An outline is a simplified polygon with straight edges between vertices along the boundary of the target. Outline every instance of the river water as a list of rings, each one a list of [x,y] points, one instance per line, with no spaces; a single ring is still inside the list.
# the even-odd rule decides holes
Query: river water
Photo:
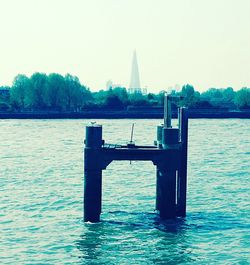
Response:
[[[83,211],[83,160],[82,156],[85,127],[90,120],[0,120],[0,264],[249,264],[249,227],[249,216],[250,134],[250,120],[230,119],[211,120],[201,119],[199,120],[190,120],[189,127],[188,193],[187,204],[187,218],[161,223],[154,212],[155,202],[155,168],[151,162],[113,162],[103,173],[103,212],[101,216],[102,222],[97,224],[84,223],[82,219]],[[152,144],[155,139],[156,126],[161,120],[97,120],[103,127],[103,138],[110,143],[125,143],[129,140],[131,124],[135,122],[134,138],[137,144]]]

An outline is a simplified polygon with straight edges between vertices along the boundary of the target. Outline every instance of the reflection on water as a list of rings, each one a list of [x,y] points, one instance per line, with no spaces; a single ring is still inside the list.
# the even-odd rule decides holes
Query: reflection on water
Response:
[[[104,238],[105,232],[105,227],[103,223],[98,223],[100,224],[85,224],[86,226],[86,230],[85,232],[76,243],[77,247],[82,255],[78,257],[83,261],[93,263],[98,261],[99,264],[105,264],[99,261],[103,260],[102,259],[102,251],[103,245],[107,244],[105,237]]]
[[[162,221],[155,214],[118,211],[108,213],[108,219],[98,224],[94,224],[88,223],[83,225],[85,229],[76,243],[77,247],[81,253],[79,257],[83,264],[89,264],[88,261],[92,264],[117,264],[118,260],[122,265],[136,260],[136,264],[145,264],[145,260],[151,264],[208,264],[211,257],[217,257],[218,263],[222,264],[226,260],[235,258],[233,254],[227,251],[230,247],[235,246],[239,243],[234,242],[236,236],[232,233],[236,230],[248,231],[250,225],[238,220],[232,216],[223,213],[217,214],[211,213],[207,215],[203,213],[195,213],[185,218],[177,218],[173,220]],[[248,237],[247,232],[243,241],[242,235],[237,235],[242,239],[241,246],[243,251],[238,253],[238,259],[243,262],[247,262]],[[210,253],[210,258],[202,255],[206,252]],[[221,245],[221,241],[227,242],[228,245]],[[224,231],[229,231],[229,235],[225,236]],[[129,222],[125,219],[135,220]],[[118,221],[123,219],[126,221]]]
[[[80,260],[84,263],[88,264],[89,260],[93,264],[122,264],[128,263],[132,260],[136,260],[136,264],[145,264],[145,259],[152,264],[176,264],[186,262],[190,262],[195,259],[191,256],[192,249],[190,243],[187,239],[186,233],[189,228],[184,218],[178,218],[174,220],[162,221],[155,214],[131,213],[119,211],[109,213],[109,220],[103,220],[98,224],[94,224],[88,223],[84,225],[86,229],[76,242],[77,247],[81,252]],[[122,219],[131,214],[136,222],[131,222],[115,220],[118,216]],[[107,256],[107,250],[109,254]],[[150,242],[148,241],[150,237]]]

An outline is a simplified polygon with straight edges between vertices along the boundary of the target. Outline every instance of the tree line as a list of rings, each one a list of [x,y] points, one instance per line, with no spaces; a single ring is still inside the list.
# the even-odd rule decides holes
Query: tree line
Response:
[[[57,73],[46,74],[42,73],[34,73],[30,78],[22,74],[17,75],[14,79],[11,87],[4,86],[0,87],[0,110],[3,111],[73,111],[75,112],[87,110],[108,109],[125,109],[130,106],[141,107],[159,107],[163,105],[164,99],[164,90],[156,94],[152,93],[145,94],[137,93],[129,94],[126,89],[122,87],[106,90],[101,90],[98,92],[91,92],[88,87],[81,84],[78,77],[67,74],[63,76]],[[212,108],[243,109],[250,109],[250,88],[245,87],[235,92],[232,87],[224,88],[211,88],[206,91],[201,93],[195,90],[192,85],[187,84],[183,86],[180,91],[173,90],[168,92],[175,96],[182,96],[178,104],[182,106],[187,106],[191,108],[203,109]]]

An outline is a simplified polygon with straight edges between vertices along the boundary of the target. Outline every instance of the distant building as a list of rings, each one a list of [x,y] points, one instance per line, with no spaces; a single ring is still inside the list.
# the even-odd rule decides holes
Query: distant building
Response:
[[[112,86],[113,84],[111,80],[108,80],[106,83],[106,90],[112,89]]]
[[[120,84],[115,84],[110,80],[109,79],[106,83],[106,90],[113,89],[119,87],[124,87]]]
[[[169,86],[167,89],[167,93],[171,93],[173,91],[180,92],[181,90],[181,86],[178,84],[173,85],[175,86]]]
[[[140,83],[139,72],[137,58],[136,51],[134,51],[132,62],[131,76],[130,83],[128,90],[128,93],[142,93],[142,91]]]
[[[144,95],[148,94],[147,93],[147,88],[142,88],[140,84],[139,70],[138,65],[136,51],[134,51],[132,61],[131,76],[130,80],[130,84],[127,90],[130,94],[136,93],[140,93]],[[125,87],[120,84],[116,84],[114,83],[110,80],[109,79],[106,83],[106,90],[113,89],[119,87]]]
[[[147,93],[147,88],[145,87],[146,88],[141,88],[141,93],[144,95],[148,94]]]

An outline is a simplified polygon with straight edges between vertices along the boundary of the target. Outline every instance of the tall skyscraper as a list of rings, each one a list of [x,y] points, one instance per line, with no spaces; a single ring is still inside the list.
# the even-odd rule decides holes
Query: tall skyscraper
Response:
[[[135,50],[133,54],[132,65],[131,76],[129,89],[128,90],[129,93],[139,93],[143,92],[141,90],[139,74],[137,58],[136,52]]]

